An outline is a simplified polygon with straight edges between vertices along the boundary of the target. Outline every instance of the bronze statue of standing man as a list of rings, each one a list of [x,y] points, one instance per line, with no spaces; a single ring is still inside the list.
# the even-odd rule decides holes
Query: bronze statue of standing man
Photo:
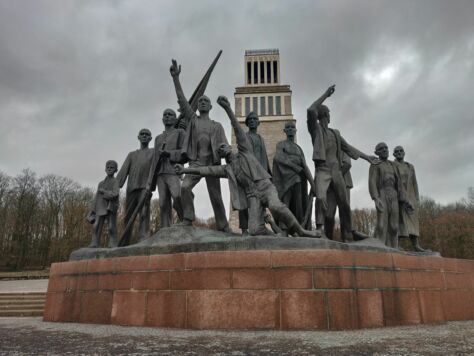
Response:
[[[183,129],[175,127],[178,120],[175,111],[169,108],[164,110],[162,119],[165,127],[165,131],[155,138],[153,163],[150,169],[147,186],[147,192],[154,190],[153,184],[155,184],[154,177],[156,177],[156,185],[158,189],[160,209],[160,228],[170,227],[172,222],[172,207],[174,206],[179,219],[182,220],[183,214],[181,199],[181,185],[180,178],[175,174],[174,165],[181,162],[181,149],[185,134]]]
[[[146,129],[141,129],[138,135],[138,139],[140,143],[140,148],[128,154],[117,176],[120,188],[122,188],[127,180],[126,199],[125,205],[126,209],[124,220],[125,227],[132,217],[134,211],[146,192],[148,177],[151,165],[153,160],[154,150],[148,147],[152,137],[150,130]],[[150,200],[148,199],[140,211],[139,218],[139,241],[148,238],[150,225]],[[125,246],[129,245],[132,232],[132,229],[128,229],[120,241],[120,246]]]
[[[322,229],[324,224],[328,205],[327,200],[327,194],[329,189],[333,189],[339,210],[341,225],[341,235],[343,242],[347,239],[359,239],[363,236],[352,229],[351,212],[346,190],[346,185],[343,174],[343,152],[353,159],[361,158],[371,163],[376,163],[377,159],[373,156],[369,156],[347,143],[338,130],[329,128],[330,116],[330,112],[327,106],[322,103],[335,92],[335,85],[331,85],[307,110],[307,126],[313,142],[313,154],[312,158],[315,164],[316,194],[317,198],[316,205],[316,224],[318,229]]]
[[[308,203],[312,201],[308,196],[307,183],[308,181],[314,194],[316,187],[311,173],[306,163],[303,151],[300,146],[295,143],[295,138],[297,129],[295,123],[291,121],[285,123],[284,131],[288,139],[277,143],[275,155],[273,161],[273,183],[277,189],[280,200],[287,206],[304,228],[311,229],[311,219],[303,223],[306,210],[310,208]],[[280,227],[285,231],[286,227],[280,222]]]
[[[179,77],[181,70],[176,61],[172,59],[172,65],[169,70],[172,76],[181,112],[186,120],[186,131],[183,143],[182,150],[184,160],[189,161],[189,168],[217,165],[221,165],[221,158],[218,152],[220,144],[228,144],[224,130],[221,124],[210,119],[209,113],[212,108],[210,99],[204,95],[198,99],[198,104],[199,116],[195,113],[185,96],[180,83]],[[205,179],[212,207],[213,207],[217,230],[224,231],[230,231],[222,198],[220,182],[218,177],[207,176]],[[195,218],[194,200],[193,187],[203,178],[199,175],[193,174],[186,174],[182,183],[181,192],[181,197],[183,208],[183,220],[182,225],[191,226]]]
[[[414,166],[404,160],[405,152],[402,146],[395,146],[393,153],[395,159],[394,163],[398,169],[403,187],[406,193],[406,199],[410,204],[412,208],[412,211],[408,211],[402,206],[400,206],[399,221],[399,233],[398,231],[399,238],[410,238],[414,250],[418,252],[423,252],[427,251],[419,245],[419,223],[418,208],[420,199],[419,196],[418,186]]]
[[[265,143],[263,138],[257,131],[260,121],[258,115],[252,110],[246,117],[245,123],[248,128],[246,135],[252,147],[253,153],[264,169],[271,175],[272,174],[266,149]],[[248,235],[248,227],[249,215],[248,208],[244,210],[239,210],[239,227],[242,231],[242,235],[244,236]]]

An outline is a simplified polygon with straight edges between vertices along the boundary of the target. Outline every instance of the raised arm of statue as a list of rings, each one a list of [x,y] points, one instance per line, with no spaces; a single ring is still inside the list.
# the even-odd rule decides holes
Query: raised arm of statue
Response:
[[[172,64],[170,68],[170,73],[173,79],[174,84],[179,106],[180,106],[180,110],[184,116],[187,124],[195,114],[193,110],[185,96],[179,78],[181,71],[181,65],[178,65],[176,60],[172,59]]]
[[[311,105],[308,109],[308,111],[310,111],[314,113],[315,114],[314,117],[317,118],[317,110],[320,105],[329,97],[334,93],[335,89],[335,84],[333,84],[323,93],[321,97],[320,97],[314,102]]]
[[[252,146],[248,138],[237,119],[234,113],[231,108],[230,103],[225,96],[218,96],[217,102],[226,112],[231,122],[232,127],[236,138],[238,149],[240,151],[248,152],[248,151],[252,152]]]

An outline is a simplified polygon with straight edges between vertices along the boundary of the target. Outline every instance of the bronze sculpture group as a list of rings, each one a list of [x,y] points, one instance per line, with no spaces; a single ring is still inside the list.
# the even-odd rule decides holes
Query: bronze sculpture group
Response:
[[[369,162],[369,190],[377,211],[376,237],[388,247],[398,248],[398,239],[402,237],[410,238],[415,251],[424,252],[418,243],[419,229],[417,210],[419,198],[414,166],[404,161],[405,150],[398,145],[394,151],[395,161],[388,160],[388,146],[382,142],[376,146],[375,153],[378,157],[367,155],[349,144],[338,130],[329,127],[331,111],[322,103],[334,93],[335,85],[331,86],[307,110],[307,128],[313,143],[314,178],[306,162],[302,149],[295,143],[296,127],[295,122],[287,122],[283,129],[288,139],[278,143],[271,170],[263,137],[257,133],[259,118],[255,112],[248,113],[245,122],[249,132],[244,131],[234,114],[227,98],[221,95],[216,102],[226,111],[236,138],[237,153],[229,146],[222,124],[210,119],[211,101],[204,93],[210,70],[189,101],[185,97],[179,78],[182,68],[173,60],[170,70],[179,104],[180,118],[173,109],[165,109],[162,118],[165,130],[156,137],[153,150],[148,147],[152,137],[148,128],[139,131],[140,149],[129,153],[116,178],[113,176],[118,169],[116,161],[108,161],[106,165],[107,178],[100,183],[88,220],[95,225],[91,247],[98,247],[103,224],[107,219],[109,228],[109,247],[129,245],[134,219],[139,215],[139,240],[149,237],[151,192],[157,187],[159,195],[161,228],[172,226],[172,208],[176,211],[181,226],[192,226],[195,216],[193,187],[205,177],[218,231],[230,232],[221,193],[220,178],[228,178],[232,208],[239,211],[239,226],[243,235],[289,235],[302,237],[333,238],[336,207],[339,212],[342,242],[364,239],[368,237],[352,228],[350,201],[351,178],[350,174],[351,160],[363,159]],[[120,242],[117,238],[116,227],[119,189],[127,182],[125,220],[126,227]],[[314,197],[316,198],[315,217],[316,229],[312,229],[311,216]],[[268,217],[267,209],[271,212],[276,224]],[[219,58],[220,52],[210,69],[211,70]],[[271,230],[266,227],[271,222]]]

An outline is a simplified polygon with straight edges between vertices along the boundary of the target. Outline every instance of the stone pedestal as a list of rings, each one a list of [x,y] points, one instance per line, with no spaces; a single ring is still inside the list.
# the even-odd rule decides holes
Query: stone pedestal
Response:
[[[90,259],[52,264],[44,315],[44,321],[73,322],[197,329],[336,330],[433,323],[442,323],[446,321],[474,319],[474,261],[432,257],[409,256],[403,253],[348,250],[319,249],[315,250],[275,250],[196,252]]]

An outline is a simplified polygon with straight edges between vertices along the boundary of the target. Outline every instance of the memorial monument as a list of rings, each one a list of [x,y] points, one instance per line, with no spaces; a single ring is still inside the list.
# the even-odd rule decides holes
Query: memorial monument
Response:
[[[305,229],[280,199],[268,171],[255,156],[252,144],[225,97],[218,97],[217,102],[226,112],[234,132],[237,150],[232,152],[220,123],[210,120],[211,100],[203,93],[219,54],[188,103],[185,98],[178,79],[181,69],[173,60],[171,70],[182,114],[175,127],[185,129],[181,153],[178,139],[158,138],[146,175],[149,183],[132,216],[141,208],[160,173],[164,162],[178,174],[186,173],[181,192],[184,222],[160,229],[157,233],[132,245],[114,248],[84,248],[71,252],[70,261],[52,264],[43,320],[48,321],[93,323],[197,329],[316,330],[335,330],[423,324],[474,319],[473,296],[474,261],[443,258],[434,252],[408,252],[397,249],[399,224],[407,222],[397,212],[400,205],[410,214],[411,202],[404,198],[404,188],[414,182],[406,172],[399,174],[398,163],[388,161],[388,146],[382,143],[375,148],[379,159],[364,154],[348,144],[337,130],[329,128],[329,110],[321,104],[335,91],[333,85],[308,109],[308,125],[313,141],[313,158],[315,166],[318,230]],[[358,235],[351,229],[350,210],[342,151],[354,159],[360,157],[370,162],[371,192],[380,214],[378,224],[383,233],[375,236],[385,239],[368,238],[351,242],[348,235]],[[238,210],[249,209],[249,237],[227,232],[225,215],[221,216],[217,231],[193,226],[194,214],[192,188],[202,175],[213,179],[209,193],[215,204],[220,198],[219,177],[228,179],[233,206]],[[327,191],[333,190],[340,213],[345,243],[322,238],[322,226],[327,215]],[[291,236],[278,235],[266,229],[266,206],[279,221],[284,222]],[[170,110],[164,110],[165,133],[180,133],[172,126],[176,115]],[[108,186],[99,186],[98,193],[112,198],[101,201],[108,214],[109,204],[115,197]],[[112,187],[116,165],[107,163],[107,179]],[[294,127],[291,123],[286,130],[290,138]],[[408,235],[417,233],[407,224]],[[291,140],[286,146],[296,148]],[[187,168],[177,161],[188,162]]]

